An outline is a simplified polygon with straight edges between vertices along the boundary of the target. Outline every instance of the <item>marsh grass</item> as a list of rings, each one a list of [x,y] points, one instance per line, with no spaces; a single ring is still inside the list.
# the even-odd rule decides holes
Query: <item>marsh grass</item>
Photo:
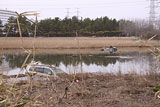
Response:
[[[87,37],[78,37],[79,42],[79,46],[81,49],[88,48],[98,48],[107,47],[113,45],[111,46],[122,47],[147,47],[152,45],[153,46],[160,46],[160,43],[157,41],[148,41],[144,43],[135,41],[134,38],[130,37],[110,37],[91,38]],[[77,42],[75,38],[73,37],[67,37],[69,38],[64,37],[60,38],[56,37],[51,38],[47,38],[37,37],[39,38],[35,38],[35,48],[38,49],[77,49]],[[17,49],[21,48],[21,42],[20,38],[13,37],[9,37],[5,39],[6,38],[1,37],[0,40],[0,48],[9,49]],[[26,50],[26,48],[32,49],[33,47],[33,45],[31,41],[33,40],[33,38],[27,37],[28,38],[23,38],[23,46]]]

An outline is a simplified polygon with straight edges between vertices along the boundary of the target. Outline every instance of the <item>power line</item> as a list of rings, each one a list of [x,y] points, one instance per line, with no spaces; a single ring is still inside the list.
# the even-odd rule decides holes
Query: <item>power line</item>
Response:
[[[7,10],[4,10],[0,9],[0,12],[9,13],[16,14],[16,12]]]
[[[106,5],[110,4],[108,5],[112,4],[110,5],[115,4],[128,4],[132,3],[130,4],[137,3],[142,3],[147,2],[145,0],[143,1],[134,1],[120,2],[113,2],[105,3],[107,2],[103,3],[98,3],[100,2],[96,3],[82,4],[78,4],[74,3],[70,4],[64,4],[60,3],[60,5],[71,6],[76,5],[80,5],[78,6],[83,5],[88,5],[86,6],[91,5],[100,5],[104,4],[102,5],[106,4],[104,5],[108,4]],[[58,5],[54,3],[53,5],[51,0],[51,4],[48,0],[47,4],[48,2],[47,6],[56,6]],[[39,6],[39,4],[35,3],[37,4],[32,4],[34,3],[30,4],[30,2],[28,5],[27,3],[24,5],[31,6],[37,6],[35,5]],[[20,6],[19,5],[21,6],[23,4],[16,4],[16,6]],[[0,4],[3,5],[9,5],[7,3],[5,4]],[[45,5],[45,3],[42,4]],[[32,2],[33,2],[33,1],[32,0]]]
[[[94,8],[101,9],[107,8],[120,6],[127,7],[134,6],[132,7],[140,5],[144,5],[146,4],[143,4],[147,2],[144,0],[145,1],[140,1],[136,0],[136,1],[120,2],[119,1],[111,3],[112,2],[108,3],[105,3],[107,2],[103,3],[101,2],[97,3],[93,2],[95,3],[90,3],[86,4],[88,3],[84,4],[86,3],[82,4],[78,3],[76,5],[76,1],[74,4],[66,4],[66,5],[62,7],[63,4],[61,4],[61,7],[57,7],[57,8],[55,7],[59,5],[56,4],[54,8],[53,6],[55,4],[52,4],[52,2],[47,3],[50,5],[45,6],[45,3],[44,6],[41,6],[37,4],[34,5],[30,4],[32,5],[27,4],[21,5],[18,4],[18,7],[17,4],[15,8],[14,6],[14,9],[18,9],[21,10],[18,8],[23,7],[20,9],[29,9],[26,7],[30,7],[34,6],[34,8],[41,10],[39,9],[43,9],[42,12],[44,9],[48,9],[54,11],[54,10],[57,11],[59,11],[54,9],[65,9],[66,9],[67,13],[66,11],[66,17],[68,18],[73,14],[71,13],[73,8],[75,9],[75,8],[79,7],[76,12],[77,13],[77,17],[79,17],[80,11],[79,13],[79,8],[84,9],[90,9]],[[73,6],[71,7],[68,6],[71,5]],[[70,8],[66,8],[67,6]],[[65,10],[62,12],[64,13]],[[74,13],[75,15],[75,10]],[[54,14],[53,12],[52,14]],[[83,11],[82,12],[83,14]]]
[[[133,4],[133,3],[148,3],[146,1],[132,1],[132,2],[92,3],[92,4],[77,4],[77,5],[81,6],[82,5],[84,6],[84,5],[86,5],[88,6],[91,5],[91,6],[94,6],[94,5],[115,5],[115,4]],[[68,5],[71,5],[71,6],[76,5],[76,4],[68,4]],[[64,5],[65,5],[65,4]],[[67,5],[67,4],[66,4]]]
[[[146,1],[133,1],[131,2],[119,2],[107,3],[103,3],[89,4],[75,4],[77,3],[73,4],[62,4],[60,5],[69,6],[76,6],[77,7],[78,6],[83,8],[83,7],[87,8],[86,7],[90,8],[88,7],[102,7],[107,6],[105,7],[109,6],[108,7],[116,6],[120,6],[123,5],[121,6],[134,5],[138,5],[133,3],[146,3]],[[49,3],[51,4],[46,5],[48,6],[43,6],[43,7],[37,4],[37,5],[26,4],[24,5],[16,5],[17,8],[24,7],[22,8],[26,7],[30,7],[45,8],[60,9],[65,9],[63,8],[58,8],[60,7],[55,8],[51,8],[53,7],[53,4]],[[56,4],[54,7],[57,6]]]
[[[132,7],[140,5],[145,5],[143,4],[133,4],[125,5],[127,4],[115,5],[110,5],[104,4],[102,5],[97,5],[83,6],[79,6],[80,8],[85,9],[99,8],[110,8],[119,6],[120,8],[120,6],[122,7],[126,6],[124,7]],[[51,11],[51,9],[57,11],[56,9],[68,9],[70,10],[66,10],[69,12],[66,12],[70,14],[70,12],[71,14],[70,9],[73,9],[76,7],[69,8],[61,7],[56,7],[58,8],[51,6],[44,7],[40,6],[35,7],[40,10],[40,9],[44,9],[42,10],[46,9],[50,9]],[[20,8],[25,10],[26,9],[28,8],[24,6],[21,7],[23,8],[16,6],[18,7],[13,8],[16,9],[20,9]]]
[[[16,16],[5,14],[1,14],[0,12],[0,17],[16,17]]]
[[[3,15],[8,15],[13,16],[17,16],[17,14],[10,13],[2,12],[0,10],[0,14]]]
[[[2,22],[3,23],[8,22],[8,19],[11,17],[15,18],[16,16],[17,18],[17,13],[13,11],[5,10],[0,9],[0,19]]]

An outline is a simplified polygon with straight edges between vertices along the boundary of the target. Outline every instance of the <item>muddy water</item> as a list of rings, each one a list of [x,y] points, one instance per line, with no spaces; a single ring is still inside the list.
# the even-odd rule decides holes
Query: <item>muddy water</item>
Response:
[[[122,73],[122,74],[133,73],[144,74],[149,73],[155,71],[159,71],[159,69],[157,69],[157,63],[152,55],[146,53],[130,52],[125,52],[127,53],[119,54],[108,54],[104,53],[98,54],[83,54],[81,58],[81,61],[79,55],[75,54],[38,54],[35,56],[35,60],[38,61],[40,61],[45,64],[54,65],[58,66],[59,68],[68,73],[81,72],[92,72],[111,73],[119,74]],[[25,54],[8,54],[3,56],[2,57],[0,63],[0,72],[8,75],[12,75],[17,74],[20,70],[20,68],[27,55]],[[32,60],[32,56],[31,56],[27,63],[28,63]],[[22,70],[24,71],[20,73],[25,73],[25,70]]]

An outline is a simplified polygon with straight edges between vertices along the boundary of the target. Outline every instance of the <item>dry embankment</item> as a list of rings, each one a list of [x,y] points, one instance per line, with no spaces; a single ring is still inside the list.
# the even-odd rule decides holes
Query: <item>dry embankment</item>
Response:
[[[96,48],[107,47],[111,45],[119,47],[147,47],[152,45],[153,46],[160,46],[160,42],[158,41],[143,41],[139,42],[133,39],[135,38],[131,37],[94,37],[96,38],[90,37],[80,37],[76,39],[77,38],[71,37],[59,37],[47,38],[37,37],[39,38],[35,38],[35,47],[41,49],[74,49],[78,48],[78,42],[79,40],[79,44],[80,48],[85,48],[87,49],[92,48]],[[23,45],[20,38],[16,37],[7,37],[9,38],[0,37],[0,48],[9,49],[18,49],[22,47],[27,48],[33,48],[33,38],[23,38]]]

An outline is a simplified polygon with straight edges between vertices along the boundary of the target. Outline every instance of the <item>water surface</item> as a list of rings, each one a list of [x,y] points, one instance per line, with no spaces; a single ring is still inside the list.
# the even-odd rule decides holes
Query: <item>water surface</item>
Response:
[[[63,70],[63,71],[68,73],[81,72],[93,72],[112,73],[118,74],[120,73],[125,74],[129,73],[133,73],[144,74],[149,73],[155,69],[158,71],[156,67],[155,60],[154,56],[151,55],[147,53],[129,52],[121,54],[104,54],[106,53],[100,54],[85,54],[81,55],[81,59],[80,60],[80,55],[74,54],[36,54],[35,57],[35,61],[39,61],[45,64],[54,65],[58,67]],[[4,55],[0,63],[0,72],[2,72],[8,75],[12,75],[17,74],[20,70],[21,66],[23,63],[27,55],[25,54],[6,54],[8,55]],[[31,56],[28,61],[27,63],[30,63],[32,59],[32,56]],[[23,73],[25,73],[25,69],[24,72],[20,72]]]

